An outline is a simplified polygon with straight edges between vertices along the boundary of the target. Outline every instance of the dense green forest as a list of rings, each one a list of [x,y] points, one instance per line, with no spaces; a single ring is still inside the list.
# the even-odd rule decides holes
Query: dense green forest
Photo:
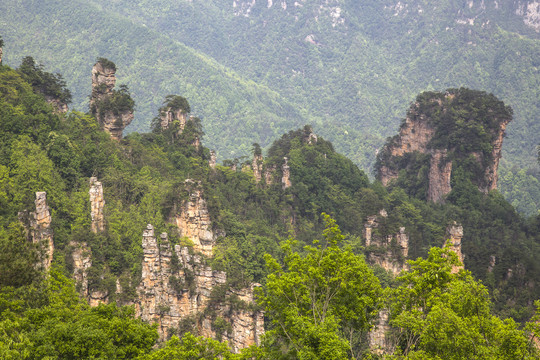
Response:
[[[496,190],[484,195],[474,183],[474,171],[458,172],[445,204],[428,203],[412,189],[407,177],[388,188],[372,181],[352,161],[335,151],[332,143],[314,134],[311,126],[293,130],[276,139],[265,154],[263,170],[270,170],[271,178],[256,182],[248,158],[234,158],[212,168],[209,148],[194,145],[194,138],[204,139],[205,119],[190,118],[183,131],[154,127],[153,133],[131,133],[118,143],[102,130],[93,115],[75,110],[64,114],[47,102],[48,96],[70,100],[62,75],[49,73],[31,58],[25,58],[16,69],[0,65],[0,263],[0,356],[7,359],[84,358],[190,359],[195,358],[266,359],[313,359],[378,358],[368,347],[367,337],[381,309],[388,309],[397,344],[389,359],[533,359],[539,357],[532,340],[540,335],[535,300],[540,299],[540,269],[537,264],[540,217],[522,218]],[[172,331],[167,342],[157,344],[157,327],[135,318],[133,307],[127,306],[136,298],[143,254],[140,235],[149,222],[159,231],[168,232],[173,245],[187,242],[176,235],[169,220],[172,210],[188,196],[181,185],[188,179],[202,183],[214,229],[222,231],[211,258],[204,259],[213,269],[227,271],[226,288],[239,289],[258,281],[262,285],[257,293],[257,304],[265,311],[266,334],[261,343],[234,355],[225,343],[197,336],[197,328]],[[388,214],[376,231],[383,239],[404,227],[410,236],[409,257],[411,269],[396,277],[379,267],[368,266],[365,258],[378,249],[365,246],[362,230],[367,217],[384,211]],[[29,234],[19,214],[33,210],[36,191],[46,191],[52,217],[55,252],[51,270],[46,274],[39,268],[40,247],[28,241]],[[73,279],[73,247],[84,242],[91,250],[92,262],[88,272],[88,289],[108,292],[110,304],[91,307],[79,295]],[[106,231],[92,233],[87,181],[94,176],[102,180],[106,201]],[[452,271],[460,262],[449,249],[443,249],[446,227],[456,221],[464,226],[463,248],[466,270]],[[195,108],[182,96],[167,96],[155,116],[168,107],[179,107],[198,116]],[[493,96],[483,93],[472,105],[499,103]],[[282,184],[285,156],[290,170],[290,187]],[[480,118],[474,125],[481,136],[491,125]],[[250,144],[254,155],[262,154],[260,145]],[[123,292],[113,291],[118,282]],[[440,96],[430,92],[419,97]],[[189,278],[179,281],[188,287]]]
[[[514,108],[514,121],[509,125],[501,169],[500,192],[521,212],[535,216],[540,202],[535,147],[539,143],[538,118],[540,39],[533,19],[534,2],[491,2],[443,0],[430,3],[422,0],[400,1],[353,1],[345,0],[293,2],[289,0],[278,1],[114,1],[68,2],[59,0],[44,2],[25,0],[0,3],[0,31],[6,40],[5,63],[15,67],[24,56],[32,55],[50,69],[64,74],[66,82],[73,91],[74,106],[83,111],[87,103],[87,76],[96,53],[118,62],[122,79],[132,90],[139,114],[128,131],[147,131],[155,110],[167,94],[180,94],[189,99],[195,111],[204,120],[207,143],[223,159],[249,155],[251,144],[255,141],[267,150],[274,139],[284,133],[310,123],[318,133],[333,142],[337,150],[346,155],[370,175],[376,152],[388,137],[395,133],[404,110],[419,92],[466,86],[490,91]]]

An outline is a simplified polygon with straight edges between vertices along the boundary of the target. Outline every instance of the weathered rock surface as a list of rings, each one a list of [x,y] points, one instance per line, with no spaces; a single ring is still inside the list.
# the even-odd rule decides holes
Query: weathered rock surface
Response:
[[[105,107],[104,104],[111,101],[116,93],[114,89],[116,82],[116,69],[112,63],[107,63],[99,61],[93,66],[92,73],[92,93],[90,99],[90,107],[92,115],[94,115],[100,124],[114,139],[118,140],[122,138],[122,131],[134,120],[134,115],[132,110],[121,110]]]
[[[263,157],[260,153],[259,155],[254,155],[252,162],[253,176],[254,176],[257,183],[258,183],[262,180],[263,170]]]
[[[416,152],[429,155],[429,174],[427,194],[427,200],[435,202],[443,202],[446,195],[452,190],[450,181],[452,174],[454,154],[454,148],[442,149],[435,146],[432,141],[436,135],[433,120],[421,111],[421,105],[417,102],[411,106],[397,136],[387,143],[378,156],[377,178],[387,187],[391,181],[397,178],[403,164],[400,160],[404,155]],[[506,127],[511,117],[493,119],[499,126],[495,129],[485,131],[493,131],[492,151],[489,161],[485,161],[487,157],[479,151],[470,153],[478,162],[482,166],[484,173],[482,178],[472,180],[478,185],[480,191],[486,193],[497,188],[498,177],[497,172],[501,155],[502,143]],[[443,97],[431,100],[435,107],[439,107],[439,112],[443,114],[447,111],[446,107],[457,95],[451,92],[446,92]]]
[[[2,64],[2,59],[3,51],[2,47],[0,47],[0,64]]]
[[[447,154],[447,150],[432,150],[431,154],[429,175],[428,196],[428,200],[437,203],[444,201],[445,197],[451,190],[451,184],[452,162],[446,158]]]
[[[54,250],[53,233],[51,226],[51,220],[52,220],[49,206],[47,205],[46,192],[36,192],[36,197],[35,204],[36,208],[35,212],[30,213],[30,217],[29,219],[30,223],[31,235],[33,243],[40,245],[42,251],[41,260],[42,267],[47,271],[50,269],[52,262]]]
[[[96,233],[104,231],[105,227],[104,216],[104,210],[105,202],[103,194],[103,188],[102,183],[98,181],[96,177],[90,177],[90,186],[89,193],[91,209],[91,228],[92,232]]]
[[[189,193],[189,199],[183,204],[178,207],[173,217],[172,221],[178,228],[180,236],[189,238],[193,242],[195,251],[203,253],[206,256],[212,256],[212,250],[215,243],[215,236],[212,230],[212,225],[206,203],[203,197],[201,185],[189,179],[185,181],[185,188]]]
[[[187,119],[188,113],[183,109],[174,109],[169,107],[162,110],[160,114],[160,120],[161,130],[165,130],[171,127],[174,122],[178,122],[178,126],[179,126],[177,135],[181,134],[185,127],[188,117]]]
[[[463,264],[464,256],[461,249],[462,249],[463,227],[455,222],[452,225],[448,226],[446,231],[447,233],[447,239],[446,243],[450,246],[451,251],[453,251],[458,257],[459,261]],[[460,271],[459,270],[465,268],[462,264],[461,266],[453,266],[452,273],[456,273]]]
[[[290,168],[288,164],[288,158],[284,156],[284,162],[282,166],[282,181],[281,179],[283,189],[286,189],[292,186],[292,184],[290,178]]]
[[[200,255],[192,254],[187,247],[176,246],[172,250],[165,233],[161,234],[159,245],[155,236],[153,226],[149,224],[143,234],[143,248],[144,254],[141,283],[138,288],[139,299],[135,305],[138,315],[144,320],[158,323],[158,330],[161,338],[165,339],[170,329],[178,327],[180,322],[186,319],[191,319],[199,334],[208,337],[216,337],[217,331],[212,320],[218,316],[230,324],[230,331],[222,334],[224,340],[228,341],[233,350],[237,351],[243,348],[257,343],[263,331],[263,319],[261,313],[234,307],[227,299],[233,296],[247,304],[253,302],[253,289],[247,289],[237,292],[227,291],[218,298],[213,294],[219,293],[219,287],[225,286],[226,276],[225,272],[214,271],[208,266],[204,264],[203,259]],[[214,316],[204,315],[207,308],[212,310]]]
[[[386,309],[384,309],[379,312],[379,316],[377,324],[373,328],[368,334],[368,341],[370,349],[373,353],[379,355],[388,354],[392,354],[396,347],[397,342],[392,332],[392,328],[389,324],[389,311]]]
[[[364,226],[363,234],[365,240],[366,248],[371,247],[373,251],[369,251],[367,258],[368,262],[374,265],[379,265],[387,271],[391,272],[395,275],[408,268],[405,261],[408,255],[409,245],[409,238],[405,231],[405,227],[401,227],[399,233],[385,236],[374,233],[379,225],[379,216],[386,217],[386,212],[382,211],[379,215],[369,216]],[[395,246],[391,247],[394,242]]]

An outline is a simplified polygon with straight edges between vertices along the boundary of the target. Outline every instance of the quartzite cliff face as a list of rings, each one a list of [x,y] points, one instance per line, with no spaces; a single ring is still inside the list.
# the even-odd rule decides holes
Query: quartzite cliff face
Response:
[[[113,63],[105,59],[101,59],[93,66],[92,73],[92,93],[90,99],[90,108],[92,115],[94,115],[100,124],[113,138],[118,140],[122,138],[122,131],[134,120],[132,101],[127,92],[118,91],[114,90],[116,82],[116,68]]]
[[[452,171],[458,161],[472,156],[480,169],[481,175],[471,179],[484,193],[497,188],[497,173],[506,126],[511,120],[511,110],[493,96],[482,92],[465,89],[451,89],[444,93],[425,93],[418,97],[416,102],[411,106],[397,136],[391,139],[379,153],[377,157],[377,177],[385,187],[398,177],[400,170],[413,171],[412,163],[420,157],[414,157],[414,153],[423,155],[429,160],[424,164],[420,164],[416,168],[424,165],[428,167],[426,199],[435,202],[442,202],[451,190]],[[454,137],[450,134],[463,134]]]
[[[255,301],[253,290],[257,283],[246,289],[234,290],[227,287],[227,276],[225,272],[216,271],[206,264],[205,258],[212,256],[215,235],[200,184],[187,179],[182,190],[188,192],[188,199],[177,207],[171,220],[177,227],[180,236],[189,239],[194,245],[189,247],[169,244],[168,233],[162,233],[159,238],[155,235],[153,226],[148,224],[142,235],[142,244],[143,254],[141,279],[136,289],[137,295],[136,300],[126,303],[135,305],[137,315],[146,321],[158,323],[159,338],[164,339],[175,329],[185,326],[203,336],[226,340],[234,351],[256,344],[264,332],[263,312],[253,310]],[[77,243],[71,243],[74,275],[81,293],[93,307],[110,301],[110,295],[105,291],[90,290],[88,284],[88,272],[92,265],[92,252],[85,242]],[[96,178],[91,178],[89,194],[91,213],[91,229],[95,234],[105,230],[103,186]],[[123,290],[117,280],[116,293],[120,294]]]

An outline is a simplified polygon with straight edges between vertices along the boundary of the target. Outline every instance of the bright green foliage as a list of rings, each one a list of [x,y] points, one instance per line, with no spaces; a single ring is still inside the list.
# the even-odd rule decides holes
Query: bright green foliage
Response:
[[[398,288],[389,291],[390,296],[391,319],[390,323],[397,328],[398,348],[402,350],[405,358],[449,359],[533,359],[535,354],[529,346],[528,339],[513,320],[501,320],[490,313],[491,304],[487,288],[473,278],[468,271],[461,270],[457,273],[452,273],[452,267],[460,264],[455,254],[448,249],[432,248],[427,259],[410,260],[411,269],[397,279],[400,284]]]
[[[43,285],[38,284],[38,289],[26,288],[24,292],[5,289],[0,293],[0,335],[0,352],[2,358],[27,359],[59,358],[64,359],[126,359],[150,352],[157,338],[156,329],[134,318],[134,310],[130,308],[118,308],[114,305],[101,305],[93,309],[81,302],[72,282],[54,269]],[[36,305],[32,297],[34,291],[44,294]]]
[[[159,360],[163,359],[176,360],[209,360],[220,359],[227,360],[238,359],[239,357],[231,353],[227,345],[214,340],[202,337],[194,337],[191,333],[187,333],[180,339],[175,336],[168,341],[163,348],[155,351],[148,355],[138,358],[140,360]]]
[[[41,277],[40,273],[36,268],[39,252],[35,245],[28,241],[24,230],[20,224],[12,223],[7,230],[0,228],[0,289],[6,286],[12,286],[16,287],[29,284]]]
[[[326,214],[325,223],[324,239],[304,248],[305,256],[293,251],[294,240],[289,240],[282,247],[285,254],[283,267],[275,258],[267,256],[267,265],[271,272],[267,278],[265,290],[260,294],[258,302],[264,307],[265,314],[271,322],[267,339],[276,357],[291,356],[303,359],[342,359],[359,356],[363,348],[362,336],[370,327],[370,323],[376,313],[381,289],[378,281],[361,256],[355,255],[349,250],[339,248],[344,238],[333,220]]]

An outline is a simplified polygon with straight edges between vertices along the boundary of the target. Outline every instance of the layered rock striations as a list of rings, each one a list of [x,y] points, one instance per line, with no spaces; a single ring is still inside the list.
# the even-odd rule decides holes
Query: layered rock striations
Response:
[[[49,206],[47,204],[46,192],[36,192],[35,206],[36,206],[35,212],[31,212],[29,220],[30,222],[31,236],[33,243],[38,244],[41,249],[41,265],[46,271],[50,269],[52,262],[54,250],[53,233],[51,226],[52,219]]]
[[[409,250],[409,237],[406,233],[404,227],[401,227],[398,233],[390,235],[382,235],[377,232],[380,220],[387,217],[386,211],[382,210],[379,215],[369,216],[364,226],[363,232],[366,248],[368,252],[367,259],[370,264],[380,266],[389,272],[395,275],[399,274],[402,270],[406,270],[407,266],[405,260],[407,259]]]
[[[457,266],[453,266],[452,273],[456,273],[460,271],[459,270],[464,268],[463,264],[464,258],[462,251],[463,227],[455,222],[452,225],[448,226],[446,231],[447,235],[447,239],[446,244],[450,249],[452,251],[456,254],[458,258],[462,265]]]
[[[492,95],[477,91],[462,88],[448,90],[444,93],[424,93],[418,96],[416,101],[410,108],[397,136],[389,140],[377,157],[376,169],[377,177],[386,187],[403,171],[411,178],[419,178],[423,168],[428,169],[424,187],[426,200],[437,202],[442,202],[451,190],[452,176],[454,169],[459,168],[471,176],[471,181],[477,185],[480,191],[487,193],[497,187],[497,173],[506,126],[512,120],[512,110]]]
[[[89,194],[91,210],[91,228],[92,232],[96,233],[104,231],[105,227],[104,214],[104,210],[105,202],[103,194],[103,188],[102,183],[98,181],[96,177],[90,177],[90,185]]]
[[[170,246],[166,232],[161,234],[159,244],[155,236],[153,226],[149,224],[144,232],[142,245],[144,254],[141,283],[138,288],[139,297],[136,303],[136,311],[143,320],[157,323],[160,336],[164,340],[172,329],[176,329],[186,320],[201,335],[214,338],[220,335],[224,341],[228,341],[234,352],[257,343],[263,332],[263,320],[262,313],[249,310],[249,304],[254,302],[252,288],[234,292],[226,289],[227,276],[224,272],[213,270],[204,263],[204,259],[199,255],[192,253],[189,248],[178,245]],[[219,318],[227,323],[228,330],[224,331],[221,323],[215,321]],[[227,301],[233,297],[235,301]]]
[[[212,256],[212,250],[215,243],[215,236],[212,230],[212,225],[206,202],[203,196],[201,184],[189,179],[185,181],[185,189],[188,193],[188,199],[182,204],[176,208],[171,220],[177,227],[181,237],[186,237],[193,242],[195,251],[203,254],[208,257]]]
[[[129,94],[126,87],[122,87],[118,91],[114,89],[116,82],[116,65],[106,59],[100,58],[93,67],[92,72],[92,93],[90,99],[90,107],[91,113],[95,116],[99,123],[114,139],[118,140],[122,138],[123,130],[131,123],[134,118],[133,109],[134,103]]]

